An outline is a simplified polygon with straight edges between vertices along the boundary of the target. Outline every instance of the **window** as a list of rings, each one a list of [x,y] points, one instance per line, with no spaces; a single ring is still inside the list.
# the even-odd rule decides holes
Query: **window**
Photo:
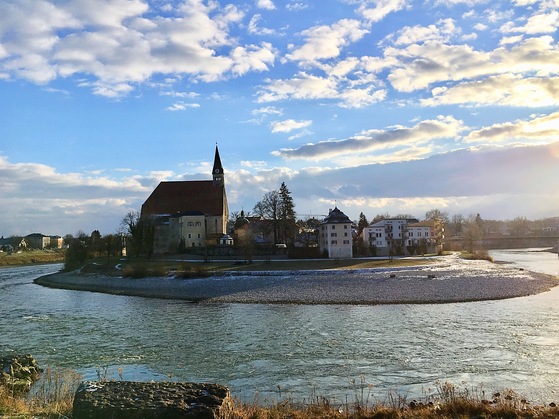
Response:
[[[195,226],[200,227],[202,225],[200,221],[196,221],[198,222],[195,222]]]
[[[194,224],[192,221],[189,221],[187,224],[187,226],[191,227],[195,225]]]
[[[346,225],[344,225],[344,229],[347,229],[349,227]]]
[[[345,234],[344,232],[344,237],[347,237],[348,235],[347,231]]]
[[[337,233],[331,233],[331,237],[337,237]]]
[[[350,243],[349,240],[345,240],[344,239],[343,244],[349,244]]]
[[[331,243],[333,245],[337,244],[337,240],[332,240]]]
[[[332,229],[335,229],[337,227],[334,225],[332,225]]]
[[[189,240],[191,237],[191,233],[189,233],[188,236]]]

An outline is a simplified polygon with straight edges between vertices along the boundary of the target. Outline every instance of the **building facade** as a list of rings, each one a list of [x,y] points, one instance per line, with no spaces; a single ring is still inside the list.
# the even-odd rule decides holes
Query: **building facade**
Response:
[[[154,224],[154,253],[174,253],[191,248],[218,245],[221,239],[227,232],[227,223],[229,215],[225,188],[224,173],[218,149],[216,145],[212,174],[213,180],[187,181],[161,182],[144,203],[141,210],[141,217],[151,219]]]
[[[436,252],[442,249],[444,237],[444,230],[440,221],[434,220],[419,221],[416,219],[384,219],[370,225],[363,229],[363,241],[368,244],[372,254],[378,256],[401,255],[407,255],[419,253]]]
[[[325,217],[319,228],[319,239],[320,253],[330,258],[353,258],[352,221],[341,211],[337,207],[329,211],[329,215]]]

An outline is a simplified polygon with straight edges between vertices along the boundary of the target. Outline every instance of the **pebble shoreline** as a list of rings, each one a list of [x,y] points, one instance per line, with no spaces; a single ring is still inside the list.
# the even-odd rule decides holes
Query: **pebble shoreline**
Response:
[[[558,278],[548,275],[525,271],[485,261],[468,261],[453,257],[443,257],[432,264],[414,267],[348,270],[248,272],[194,279],[182,279],[171,277],[163,277],[135,279],[103,276],[94,274],[66,273],[57,273],[38,278],[35,283],[49,287],[108,293],[122,295],[185,300],[193,302],[221,303],[310,304],[416,304],[462,302],[503,299],[531,295],[547,291],[559,284]]]

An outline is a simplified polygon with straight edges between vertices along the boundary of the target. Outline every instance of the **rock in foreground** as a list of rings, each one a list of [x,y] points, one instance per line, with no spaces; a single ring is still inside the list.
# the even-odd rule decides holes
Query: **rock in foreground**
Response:
[[[23,355],[9,356],[0,358],[0,385],[4,385],[9,387],[17,393],[29,391],[31,386],[39,377],[42,371],[38,366],[34,357],[28,354],[29,355]]]
[[[231,394],[227,388],[218,384],[175,382],[150,382],[152,383],[123,381],[105,382],[95,382],[87,381],[81,383],[74,397],[73,412],[74,419],[94,418],[226,418],[230,417],[232,406]]]

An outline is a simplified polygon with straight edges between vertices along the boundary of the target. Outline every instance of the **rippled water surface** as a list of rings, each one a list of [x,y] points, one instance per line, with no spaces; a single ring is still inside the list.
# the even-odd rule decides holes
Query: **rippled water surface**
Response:
[[[489,391],[512,388],[535,401],[559,401],[559,288],[534,296],[506,300],[456,304],[360,306],[331,305],[321,306],[286,305],[192,304],[181,301],[149,299],[45,288],[31,283],[34,278],[58,270],[60,265],[0,269],[0,354],[12,351],[33,354],[43,366],[70,367],[82,372],[86,378],[95,378],[106,369],[114,375],[119,367],[125,380],[148,380],[152,379],[210,381],[228,385],[236,396],[251,401],[257,393],[262,398],[277,398],[288,394],[301,399],[317,394],[342,399],[355,396],[354,383],[366,382],[379,397],[391,390],[409,397],[423,395],[433,390],[436,381],[449,381],[461,387],[482,386]],[[557,255],[548,253],[549,263],[557,262]]]

